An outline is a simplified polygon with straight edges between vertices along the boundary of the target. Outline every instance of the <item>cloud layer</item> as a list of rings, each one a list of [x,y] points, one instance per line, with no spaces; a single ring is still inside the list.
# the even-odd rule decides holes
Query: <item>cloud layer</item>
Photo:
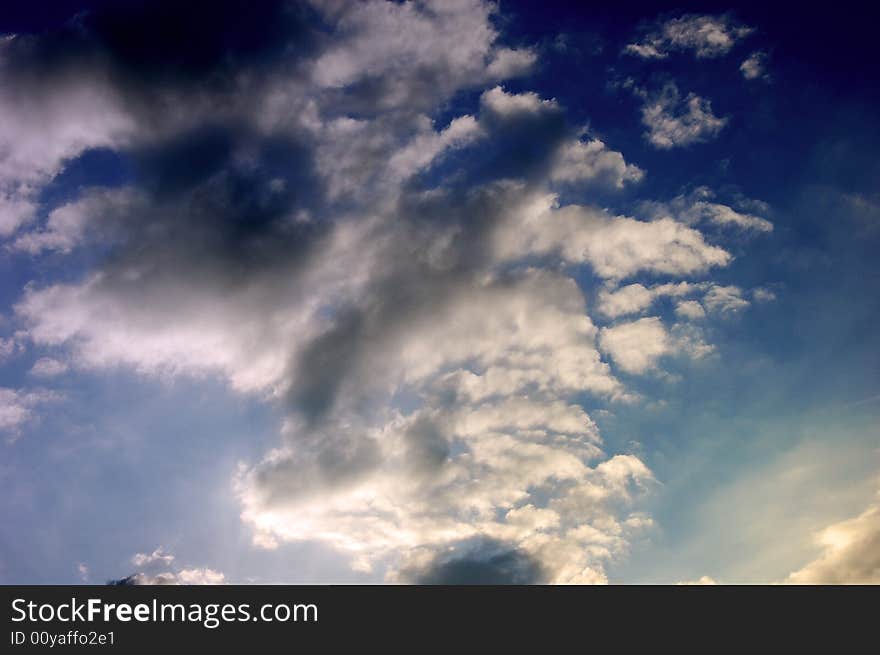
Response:
[[[47,377],[73,367],[99,371],[121,366],[154,376],[219,376],[237,391],[275,405],[285,418],[278,445],[257,462],[242,462],[234,477],[243,520],[253,528],[255,545],[271,549],[286,541],[319,541],[347,554],[360,571],[384,567],[390,582],[605,582],[607,566],[653,523],[637,503],[656,481],[646,464],[634,454],[609,453],[583,402],[633,402],[635,396],[619,377],[656,370],[666,355],[702,356],[712,348],[693,327],[652,316],[601,327],[590,317],[582,280],[586,271],[600,281],[599,312],[609,319],[646,310],[657,297],[675,297],[682,321],[747,305],[739,288],[694,281],[730,264],[732,254],[701,231],[703,223],[767,232],[770,222],[700,197],[650,205],[663,215],[626,216],[585,202],[564,202],[565,190],[599,188],[610,193],[638,184],[646,173],[610,145],[568,122],[564,108],[554,99],[505,90],[504,80],[527,73],[537,60],[532,49],[505,47],[493,22],[495,6],[478,0],[405,3],[314,1],[296,8],[268,3],[249,19],[268,37],[184,48],[185,37],[162,53],[126,31],[162,20],[164,4],[135,17],[110,13],[84,16],[59,35],[7,38],[0,47],[0,153],[0,233],[15,256],[100,254],[79,278],[26,287],[14,310],[30,345],[64,353],[64,359],[40,359],[32,374]],[[710,140],[726,125],[704,99],[669,86],[647,100],[642,114],[649,141],[660,149]],[[134,169],[133,179],[113,188],[96,185],[54,207],[41,206],[39,191],[80,155],[96,148],[111,149]],[[650,35],[635,54],[657,57],[675,49],[693,49],[698,58],[724,54],[748,28],[691,16]],[[196,569],[129,577],[126,582],[223,582],[222,573]],[[6,390],[4,427],[16,428],[37,400]],[[135,566],[172,561],[158,550],[135,556]],[[224,4],[213,19],[222,28],[238,15]],[[446,115],[468,93],[477,100],[456,115]],[[636,275],[662,279],[648,286],[628,281]]]

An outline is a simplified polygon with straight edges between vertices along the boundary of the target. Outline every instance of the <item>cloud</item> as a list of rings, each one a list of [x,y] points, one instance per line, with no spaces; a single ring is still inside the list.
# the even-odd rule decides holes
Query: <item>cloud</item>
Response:
[[[480,137],[483,133],[479,124],[472,116],[466,115],[455,119],[444,129],[439,132],[435,132],[430,125],[426,123],[424,133],[420,134],[413,138],[411,142],[394,154],[389,166],[403,179],[430,166],[445,151],[464,147]]]
[[[820,556],[788,576],[787,582],[795,584],[880,584],[880,505],[873,504],[858,516],[830,525],[817,535],[817,540],[823,549]]]
[[[160,546],[149,553],[136,553],[131,559],[131,563],[140,570],[124,578],[108,581],[107,584],[120,586],[139,585],[213,585],[226,584],[226,579],[223,573],[210,568],[177,568],[174,564],[176,557]]]
[[[42,389],[22,389],[0,388],[0,433],[5,433],[9,442],[15,442],[21,435],[21,430],[26,424],[39,418],[35,410],[44,404],[56,402],[62,398],[61,394],[50,390]]]
[[[599,339],[600,349],[610,355],[616,366],[626,373],[643,374],[657,368],[658,359],[668,355],[683,354],[695,358],[700,358],[712,351],[712,347],[704,342],[699,329],[677,326],[669,332],[658,317],[645,317],[632,322],[622,323],[601,329]]]
[[[702,302],[704,306],[709,312],[718,313],[728,313],[735,312],[746,307],[751,303],[743,297],[743,292],[739,287],[731,285],[727,286],[713,285],[707,292],[703,298]]]
[[[743,208],[748,207],[755,211],[767,212],[768,208],[760,201],[739,197],[734,202],[738,209],[715,201],[715,192],[703,185],[685,194],[680,194],[668,202],[647,201],[641,204],[641,210],[654,218],[672,217],[688,225],[710,224],[723,228],[733,228],[741,232],[767,233],[773,231],[773,224],[767,219],[753,213],[749,213]]]
[[[382,109],[415,102],[427,109],[457,89],[521,74],[527,71],[536,59],[531,51],[492,47],[498,35],[489,20],[495,9],[492,4],[471,0],[457,0],[453,2],[398,3],[380,2],[350,3],[317,2],[315,7],[335,23],[334,45],[317,57],[311,71],[311,79],[321,88],[344,88],[362,84],[362,89],[378,93],[376,107]]]
[[[257,547],[274,547],[289,541],[316,541],[345,554],[359,571],[384,567],[387,580],[606,581],[606,568],[653,524],[637,505],[654,484],[654,474],[639,457],[607,452],[597,425],[582,405],[634,401],[634,395],[612,370],[643,374],[666,355],[700,356],[710,349],[699,331],[649,318],[598,329],[589,315],[584,293],[590,271],[609,290],[635,275],[674,277],[701,275],[731,263],[732,254],[678,217],[625,216],[588,204],[562,204],[560,186],[600,184],[610,192],[639,181],[645,173],[607,145],[569,123],[557,100],[505,90],[499,78],[523,73],[535,61],[533,51],[506,47],[493,25],[494,4],[476,1],[403,3],[314,1],[305,13],[267,3],[247,19],[260,39],[226,42],[214,32],[196,52],[173,40],[159,52],[141,35],[168,7],[88,16],[76,35],[43,35],[6,53],[3,92],[59,107],[67,94],[98,104],[63,118],[86,135],[40,160],[41,133],[7,134],[13,173],[38,190],[86,148],[110,148],[137,172],[117,188],[91,187],[19,225],[7,242],[13,257],[75,256],[84,273],[29,284],[14,307],[22,339],[73,366],[99,372],[122,366],[152,377],[211,376],[275,409],[283,420],[276,447],[237,468],[234,488]],[[656,297],[686,297],[699,287],[677,280],[623,287],[599,301],[609,317],[644,311]],[[223,575],[207,568],[137,572],[122,583],[223,582]],[[676,146],[706,136],[707,105],[686,99],[692,118],[682,118]],[[135,567],[171,568],[172,556],[159,549],[134,556]],[[54,39],[64,36],[89,56],[57,59]],[[236,17],[222,2],[210,23],[220,35]],[[474,103],[436,123],[432,119],[467,95]],[[91,133],[90,111],[106,117]],[[107,21],[124,23],[109,39]],[[10,401],[29,409],[11,389]]]
[[[700,319],[705,317],[705,311],[702,305],[698,301],[692,300],[683,300],[676,303],[675,310],[676,315],[682,318],[694,320]]]
[[[553,194],[528,198],[512,216],[506,230],[498,234],[496,249],[498,258],[507,259],[530,254],[555,254],[567,262],[589,264],[598,276],[609,279],[622,279],[640,272],[675,275],[704,272],[715,266],[726,266],[732,257],[722,248],[706,243],[701,233],[670,219],[643,221],[624,216],[614,216],[596,208],[573,205],[558,207]]]
[[[600,312],[611,319],[626,315],[639,313],[647,309],[658,299],[664,297],[680,297],[693,294],[708,287],[707,283],[698,283],[681,282],[677,283],[670,283],[646,287],[638,282],[618,288],[606,288],[599,291],[597,307]],[[679,301],[679,307],[682,303],[694,301]]]
[[[644,101],[641,111],[643,125],[649,129],[644,135],[652,145],[660,149],[668,149],[706,142],[716,137],[729,121],[726,117],[719,117],[713,114],[710,101],[692,92],[682,98],[675,83],[669,82],[659,92],[644,95]]]
[[[490,111],[503,117],[508,117],[520,114],[539,114],[547,110],[554,112],[560,108],[554,99],[543,99],[537,94],[532,92],[516,93],[507,93],[500,85],[484,92],[480,98],[481,104]]]
[[[42,357],[35,362],[30,371],[31,374],[40,377],[54,377],[65,373],[68,369],[68,365],[61,361],[48,357]]]
[[[532,170],[543,181],[566,186],[601,186],[618,190],[626,185],[641,182],[645,172],[634,164],[627,163],[622,154],[609,148],[602,140],[589,137],[588,130],[569,127],[565,121],[563,108],[553,99],[544,99],[533,93],[509,93],[498,86],[484,92],[480,97],[481,121],[484,131],[492,133],[495,142],[505,144],[498,156],[492,158],[491,166],[505,170],[510,168],[511,159],[515,165],[516,178]]]
[[[642,373],[655,367],[657,360],[662,356],[672,352],[673,346],[668,334],[658,317],[648,317],[629,323],[624,323],[608,328],[602,328],[600,342],[601,349],[610,354],[616,365],[627,373]]]
[[[762,51],[756,51],[749,55],[741,64],[739,69],[745,79],[749,80],[762,79],[767,79],[768,75],[766,69],[767,54]]]
[[[499,141],[499,137],[512,137],[528,142],[528,136],[510,134],[517,123],[532,122],[544,138],[549,136],[546,157],[547,174],[550,182],[569,185],[584,184],[621,189],[627,184],[637,183],[643,179],[644,171],[637,166],[626,162],[622,154],[609,148],[600,139],[583,140],[583,134],[556,126],[561,109],[555,101],[543,99],[533,93],[512,94],[497,86],[482,94],[480,99],[481,111],[479,118],[467,115],[456,118],[442,131],[435,131],[426,116],[419,134],[394,154],[389,164],[396,179],[403,180],[438,163],[444,153],[463,148],[479,140],[485,145]],[[551,130],[545,134],[543,121]]]
[[[771,302],[777,299],[776,293],[772,290],[767,288],[760,287],[752,290],[752,297],[755,301],[763,303],[764,302]]]
[[[7,431],[18,428],[20,424],[27,420],[31,414],[26,398],[13,389],[4,388],[0,390],[0,429]]]
[[[676,585],[715,585],[719,584],[711,577],[705,575],[695,580],[687,581],[682,581],[676,582]]]
[[[224,574],[215,570],[206,568],[184,569],[176,573],[180,584],[187,585],[212,585],[225,584],[226,582]]]
[[[82,243],[87,237],[90,230],[98,229],[113,217],[120,221],[133,202],[131,189],[89,189],[76,199],[51,210],[45,223],[35,229],[21,234],[11,243],[11,248],[35,255],[47,250],[69,253]]]
[[[161,546],[160,546],[151,553],[137,553],[132,558],[132,564],[137,567],[143,567],[150,564],[159,563],[166,565],[170,564],[175,559],[173,555],[165,552]]]
[[[136,586],[159,585],[173,585],[177,584],[176,577],[174,574],[166,573],[159,574],[152,576],[140,573],[118,579],[111,579],[106,582],[107,586]]]
[[[759,232],[767,232],[772,231],[772,224],[765,219],[756,216],[738,212],[727,206],[716,203],[697,201],[691,207],[690,211],[694,213],[702,213],[704,220],[723,226],[731,225],[744,230],[752,229]]]
[[[645,171],[632,164],[627,164],[620,153],[607,148],[600,139],[592,139],[587,141],[579,140],[569,142],[561,146],[550,174],[550,180],[557,182],[573,183],[590,180],[600,180],[614,188],[621,189],[626,183],[637,183],[643,179]]]
[[[639,283],[635,283],[616,288],[605,288],[600,291],[597,298],[597,309],[605,316],[612,319],[643,312],[650,308],[659,298],[665,297],[678,298],[675,305],[675,314],[682,318],[697,319],[705,317],[707,311],[714,314],[729,314],[749,306],[750,302],[744,296],[743,290],[733,285],[724,286],[707,282],[690,283],[686,282],[655,285],[647,287]],[[775,299],[773,293],[763,289],[757,289],[752,292],[753,297],[763,302]],[[701,300],[688,300],[683,297],[702,294]]]
[[[23,349],[21,342],[14,337],[8,338],[0,337],[0,362],[10,357],[19,352]]]
[[[226,584],[225,574],[209,568],[197,568],[195,569],[186,569],[176,572],[164,572],[153,574],[137,573],[121,579],[109,580],[107,584],[113,586],[175,585],[219,585]]]
[[[529,49],[522,49],[500,48],[495,53],[487,68],[486,72],[491,79],[506,79],[529,73],[537,59],[536,53]]]
[[[454,545],[428,562],[421,562],[411,574],[404,568],[400,575],[401,581],[430,585],[458,585],[463,584],[488,585],[511,584],[517,585],[538,584],[544,582],[545,576],[540,563],[528,555],[505,544],[494,540],[483,539]]]
[[[66,163],[87,149],[119,146],[128,141],[136,128],[134,120],[125,113],[117,96],[105,86],[94,80],[58,75],[51,79],[35,79],[35,70],[19,69],[20,59],[39,49],[32,36],[7,36],[0,40],[0,77],[8,81],[0,92],[0,237],[8,237],[33,220],[38,206],[38,191],[62,170]],[[51,93],[45,93],[46,86],[51,86]]]
[[[690,51],[698,58],[715,58],[727,54],[737,42],[752,33],[754,29],[737,22],[728,14],[715,16],[692,14],[684,14],[683,16],[656,23],[640,42],[630,43],[624,48],[624,52],[644,59],[664,59],[674,52]]]

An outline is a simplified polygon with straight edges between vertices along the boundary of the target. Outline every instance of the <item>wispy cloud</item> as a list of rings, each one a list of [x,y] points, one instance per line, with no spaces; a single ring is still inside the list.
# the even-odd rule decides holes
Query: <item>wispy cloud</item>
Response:
[[[643,102],[641,110],[642,123],[647,129],[645,136],[652,145],[659,149],[668,149],[688,146],[709,141],[715,138],[728,123],[728,118],[716,116],[713,112],[710,101],[692,92],[682,97],[675,82],[669,82],[657,92],[640,92]]]
[[[680,17],[658,22],[648,29],[647,33],[638,41],[628,44],[624,49],[625,53],[646,59],[664,59],[674,52],[690,51],[698,58],[712,58],[726,55],[737,42],[753,32],[753,28],[738,22],[729,15],[713,16],[709,15],[685,14]]]
[[[13,443],[21,437],[21,430],[28,423],[39,419],[38,408],[43,405],[59,401],[64,396],[58,392],[42,388],[26,389],[0,388],[0,434],[4,434],[7,438],[8,442]]]
[[[739,68],[744,78],[748,80],[766,79],[770,76],[766,73],[767,54],[762,51],[756,51],[749,55],[741,64]]]

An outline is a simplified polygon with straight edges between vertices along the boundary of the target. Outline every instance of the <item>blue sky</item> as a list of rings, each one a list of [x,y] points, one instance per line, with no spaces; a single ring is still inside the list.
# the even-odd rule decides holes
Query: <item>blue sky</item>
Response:
[[[0,22],[0,352],[0,505],[0,581],[7,583],[196,582],[878,583],[880,530],[880,339],[877,332],[880,231],[878,89],[867,14],[840,5],[831,11],[717,3],[599,5],[500,2],[315,2],[263,4],[258,11],[225,2],[211,12],[162,4],[62,2],[40,11],[12,10]]]

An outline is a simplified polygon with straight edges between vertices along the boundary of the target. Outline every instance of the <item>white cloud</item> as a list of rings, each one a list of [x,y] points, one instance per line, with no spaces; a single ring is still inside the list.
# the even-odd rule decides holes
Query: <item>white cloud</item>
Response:
[[[136,553],[132,558],[132,564],[138,567],[142,567],[157,563],[168,565],[172,563],[175,559],[173,555],[167,552],[160,546],[151,553]]]
[[[660,319],[656,317],[647,317],[628,323],[624,323],[611,327],[601,329],[599,341],[601,349],[610,355],[616,365],[622,370],[629,373],[643,373],[656,367],[657,359],[674,351],[674,345]]]
[[[777,297],[774,291],[767,288],[760,287],[752,290],[752,298],[756,301],[761,303],[774,301]]]
[[[682,99],[676,84],[669,82],[658,93],[645,95],[641,112],[642,122],[648,129],[645,136],[652,145],[661,149],[668,149],[706,142],[716,137],[728,122],[727,118],[713,115],[710,101],[691,92]]]
[[[495,5],[479,0],[429,0],[422,3],[361,2],[355,3],[315,3],[336,22],[335,43],[315,60],[311,77],[319,87],[341,88],[364,78],[382,80],[384,92],[379,101],[384,109],[414,102],[412,91],[415,86],[425,94],[422,102],[430,106],[460,87],[467,87],[527,72],[536,58],[531,51],[493,47],[498,34],[489,21]]]
[[[221,572],[207,568],[195,568],[193,569],[183,569],[177,573],[177,578],[180,584],[185,585],[217,585],[226,584],[225,575]]]
[[[615,289],[603,289],[598,295],[598,310],[607,317],[614,318],[629,314],[637,313],[650,307],[656,297],[655,293],[650,289],[639,283],[635,283]]]
[[[692,211],[703,213],[707,220],[722,226],[727,225],[733,225],[743,229],[752,229],[762,232],[767,232],[772,231],[772,224],[765,219],[756,216],[738,212],[727,206],[716,203],[699,201],[692,206]]]
[[[761,51],[756,51],[749,55],[749,57],[742,62],[739,68],[744,78],[748,80],[763,79],[767,79],[766,66],[767,54]]]
[[[670,216],[689,225],[709,223],[722,227],[733,227],[742,231],[769,232],[773,229],[772,222],[758,215],[737,210],[730,206],[714,201],[715,193],[707,187],[701,186],[686,194],[680,194],[667,203],[649,201],[642,204],[642,208],[650,215],[656,218]],[[762,202],[740,197],[735,204],[742,209],[743,205],[766,212],[770,209]]]
[[[68,161],[90,148],[119,146],[130,139],[135,129],[135,123],[122,108],[121,100],[105,86],[92,80],[66,79],[62,77],[54,81],[51,94],[41,93],[37,84],[28,82],[16,85],[0,84],[0,237],[8,237],[33,219],[39,189],[61,171]],[[0,78],[15,75],[15,62],[10,59],[12,48],[28,37],[6,37],[0,40]]]
[[[31,413],[30,408],[22,395],[14,389],[2,388],[0,391],[0,430],[8,431],[17,428],[30,417]]]
[[[33,389],[29,390],[23,389],[0,388],[0,433],[5,433],[10,442],[16,441],[21,435],[21,430],[26,424],[39,418],[35,410],[42,405],[60,400],[62,396],[59,393],[44,389]]]
[[[59,284],[41,289],[29,288],[15,308],[20,318],[30,325],[29,338],[38,345],[68,345],[78,365],[100,369],[124,364],[146,374],[160,375],[221,373],[238,391],[271,393],[282,382],[287,364],[278,354],[280,348],[293,358],[298,343],[287,335],[295,332],[303,340],[318,329],[315,322],[324,302],[341,301],[357,292],[365,282],[366,271],[372,266],[376,242],[369,240],[373,225],[367,221],[338,228],[323,242],[327,258],[281,289],[275,309],[262,307],[263,291],[250,287],[233,296],[209,284],[161,284],[139,286],[139,273],[131,270],[128,282],[140,291],[122,290],[109,283],[102,274],[94,275],[75,285]],[[170,320],[158,318],[167,312]]]
[[[670,332],[674,345],[676,354],[684,355],[694,360],[702,359],[715,352],[715,346],[705,341],[705,333],[700,327],[687,323],[677,323],[672,326]]]
[[[382,466],[351,485],[324,490],[318,495],[272,500],[267,494],[276,489],[274,476],[293,465],[293,452],[277,452],[255,470],[244,473],[240,485],[247,520],[253,522],[258,531],[293,541],[320,536],[351,554],[361,568],[369,568],[373,559],[390,550],[429,557],[451,545],[482,535],[514,545],[547,567],[549,582],[576,583],[604,581],[603,562],[626,549],[627,538],[643,529],[641,522],[616,518],[609,510],[614,503],[630,503],[632,492],[651,482],[651,474],[638,459],[622,455],[590,468],[563,447],[564,439],[535,442],[533,437],[511,430],[471,433],[463,437],[458,455],[449,455],[444,465],[417,475],[408,461],[405,436],[414,423],[408,422],[384,433],[377,443],[383,448]],[[527,491],[531,487],[548,490],[552,499],[545,505]]]
[[[625,547],[624,535],[639,531],[636,526],[622,526],[604,504],[629,501],[631,486],[625,473],[605,466],[591,467],[585,462],[603,458],[597,428],[581,407],[557,399],[567,389],[589,389],[605,394],[618,388],[592,345],[596,330],[583,313],[583,299],[572,281],[537,270],[514,284],[508,281],[469,291],[444,310],[430,313],[430,323],[399,326],[387,337],[395,346],[381,355],[412,383],[407,388],[422,394],[454,395],[458,400],[452,407],[431,403],[414,414],[385,416],[376,427],[356,431],[348,421],[333,426],[317,443],[323,448],[342,448],[360,473],[343,483],[319,466],[304,449],[285,446],[269,454],[259,466],[242,468],[239,487],[247,519],[256,527],[256,543],[274,546],[280,540],[323,539],[351,555],[358,568],[368,568],[387,553],[422,548],[433,554],[447,545],[483,535],[515,545],[547,566],[551,581],[566,582],[602,579],[602,562]],[[531,488],[550,490],[551,499],[580,489],[584,501],[548,501],[532,493]],[[586,547],[608,537],[608,530],[615,531],[614,545],[592,552]],[[643,465],[623,460],[639,481],[651,477]],[[291,424],[288,444],[307,437],[301,426]],[[443,372],[466,363],[483,372],[460,371],[450,376]],[[601,516],[593,532],[572,530]],[[543,518],[537,524],[522,518],[535,513]],[[552,560],[564,548],[568,559]]]
[[[657,25],[639,42],[629,44],[625,47],[624,52],[646,59],[660,59],[668,57],[670,53],[678,51],[692,51],[697,58],[712,58],[726,55],[736,43],[750,34],[754,29],[737,22],[728,15],[712,16],[708,15],[686,14],[680,17],[667,20]]]
[[[617,367],[625,372],[635,374],[644,374],[656,369],[660,358],[670,355],[685,355],[698,360],[713,351],[713,347],[704,342],[701,331],[693,326],[675,325],[669,332],[658,317],[646,317],[631,322],[621,323],[600,330],[599,343],[601,350],[609,355]]]
[[[444,151],[456,149],[466,146],[483,135],[482,129],[472,116],[466,115],[454,119],[446,128],[439,132],[434,132],[430,125],[426,124],[424,130],[412,139],[409,143],[394,154],[389,163],[390,167],[399,178],[405,178],[414,173],[426,168],[440,156]]]
[[[535,121],[532,125],[521,127],[517,138],[530,139],[529,132],[549,125],[560,130],[539,143],[547,149],[549,182],[568,185],[587,183],[619,189],[642,180],[645,172],[634,164],[627,163],[622,154],[609,148],[598,138],[583,139],[585,132],[561,127],[562,109],[555,100],[541,98],[536,92],[510,93],[500,86],[495,86],[481,93],[479,116],[463,115],[452,119],[448,126],[438,131],[426,114],[418,113],[388,121],[384,119],[369,120],[346,117],[323,121],[317,116],[308,121],[308,130],[316,141],[318,171],[327,180],[331,197],[387,200],[399,194],[401,182],[441,161],[446,153],[480,144],[490,147],[512,137],[508,132],[499,139],[495,131],[503,131],[516,121]]]
[[[131,189],[90,189],[74,200],[53,209],[49,214],[45,225],[19,235],[12,244],[12,248],[34,254],[38,254],[45,250],[50,250],[68,253],[79,245],[86,237],[88,230],[111,216],[119,215],[130,209],[130,205],[135,201]]]
[[[698,301],[692,300],[683,300],[676,303],[675,312],[679,317],[694,320],[700,319],[705,317],[705,311],[702,305]]]
[[[162,572],[154,574],[138,573],[132,575],[119,582],[129,585],[143,586],[148,585],[219,585],[226,584],[225,575],[221,572],[207,568],[196,568],[192,569],[186,569],[176,572]]]
[[[42,357],[35,362],[30,371],[31,374],[40,377],[54,377],[63,374],[69,369],[66,363],[50,357]]]
[[[584,139],[586,131],[582,130],[570,138],[561,141],[552,156],[548,175],[550,182],[570,184],[589,182],[603,184],[615,189],[622,189],[625,184],[637,183],[643,179],[645,172],[636,165],[627,163],[621,153],[608,148],[604,142],[595,138]],[[537,93],[528,92],[515,94],[506,92],[502,87],[497,86],[481,94],[481,109],[485,112],[507,120],[524,116],[546,116],[551,120],[561,114],[561,106],[553,99],[543,99]]]
[[[652,306],[656,300],[662,297],[681,298],[703,292],[702,301],[682,299],[676,302],[675,310],[678,315],[684,318],[696,319],[705,317],[705,311],[722,314],[734,312],[749,306],[749,301],[745,297],[742,289],[733,285],[724,286],[707,282],[692,283],[686,282],[655,285],[647,287],[639,283],[635,283],[616,288],[605,288],[600,291],[597,298],[597,309],[605,316],[612,318],[643,312]],[[775,299],[775,295],[770,291],[758,288],[751,292],[755,300],[768,301]]]
[[[544,271],[530,271],[518,279],[487,280],[469,288],[460,289],[446,304],[432,308],[429,315],[385,337],[394,354],[382,353],[391,363],[401,367],[409,381],[425,380],[441,371],[465,366],[477,368],[487,379],[495,373],[494,384],[504,377],[503,387],[515,392],[534,386],[541,390],[575,390],[590,391],[600,395],[614,395],[622,390],[600,359],[594,345],[596,329],[586,314],[583,297],[573,280]]]
[[[681,282],[677,283],[670,283],[646,287],[638,282],[618,288],[605,288],[598,293],[598,309],[604,315],[610,318],[615,318],[626,315],[638,313],[647,309],[658,299],[662,297],[678,297],[690,295],[706,288],[707,283],[698,283]]]
[[[676,582],[676,585],[715,585],[719,584],[711,577],[705,575],[695,580],[686,581],[682,581]]]
[[[129,585],[215,585],[226,584],[225,575],[221,572],[208,568],[184,568],[180,569],[174,566],[175,556],[160,546],[149,553],[136,553],[131,559],[131,563],[140,570],[134,574],[116,582]]]
[[[537,114],[543,111],[558,111],[559,107],[558,103],[552,99],[543,99],[537,94],[533,92],[515,93],[508,93],[500,85],[481,93],[480,102],[482,107],[498,115],[508,117],[512,115],[523,113],[530,114]]]
[[[531,70],[537,59],[536,53],[531,50],[524,49],[498,48],[495,52],[486,70],[489,78],[501,80],[510,78],[525,74]]]
[[[14,354],[22,350],[22,345],[15,337],[7,338],[0,337],[0,362],[10,357]]]
[[[637,183],[643,179],[645,171],[632,164],[627,164],[621,153],[608,149],[601,140],[592,139],[588,141],[579,140],[566,143],[561,146],[550,174],[550,181],[572,183],[581,181],[599,179],[605,181],[609,186],[620,189],[627,183]]]
[[[522,199],[523,203],[511,216],[510,221],[497,236],[496,245],[499,258],[508,259],[533,254],[557,254],[568,262],[589,264],[600,277],[611,279],[622,279],[642,271],[659,274],[680,275],[705,271],[714,266],[726,266],[732,257],[721,248],[706,243],[701,233],[671,219],[663,219],[647,222],[623,216],[614,217],[599,209],[574,205],[557,207],[554,195],[540,195]]]
[[[0,237],[7,237],[12,234],[21,226],[30,221],[36,211],[37,205],[32,198],[33,194],[28,186],[14,181],[6,182],[6,189],[0,189]]]
[[[732,285],[727,286],[713,285],[705,295],[702,301],[704,307],[709,311],[715,313],[726,313],[735,312],[749,306],[749,301],[743,297],[743,292],[739,287]]]
[[[823,549],[820,556],[788,576],[787,581],[794,584],[880,584],[880,505],[873,504],[856,517],[830,525],[817,535],[817,540]]]

